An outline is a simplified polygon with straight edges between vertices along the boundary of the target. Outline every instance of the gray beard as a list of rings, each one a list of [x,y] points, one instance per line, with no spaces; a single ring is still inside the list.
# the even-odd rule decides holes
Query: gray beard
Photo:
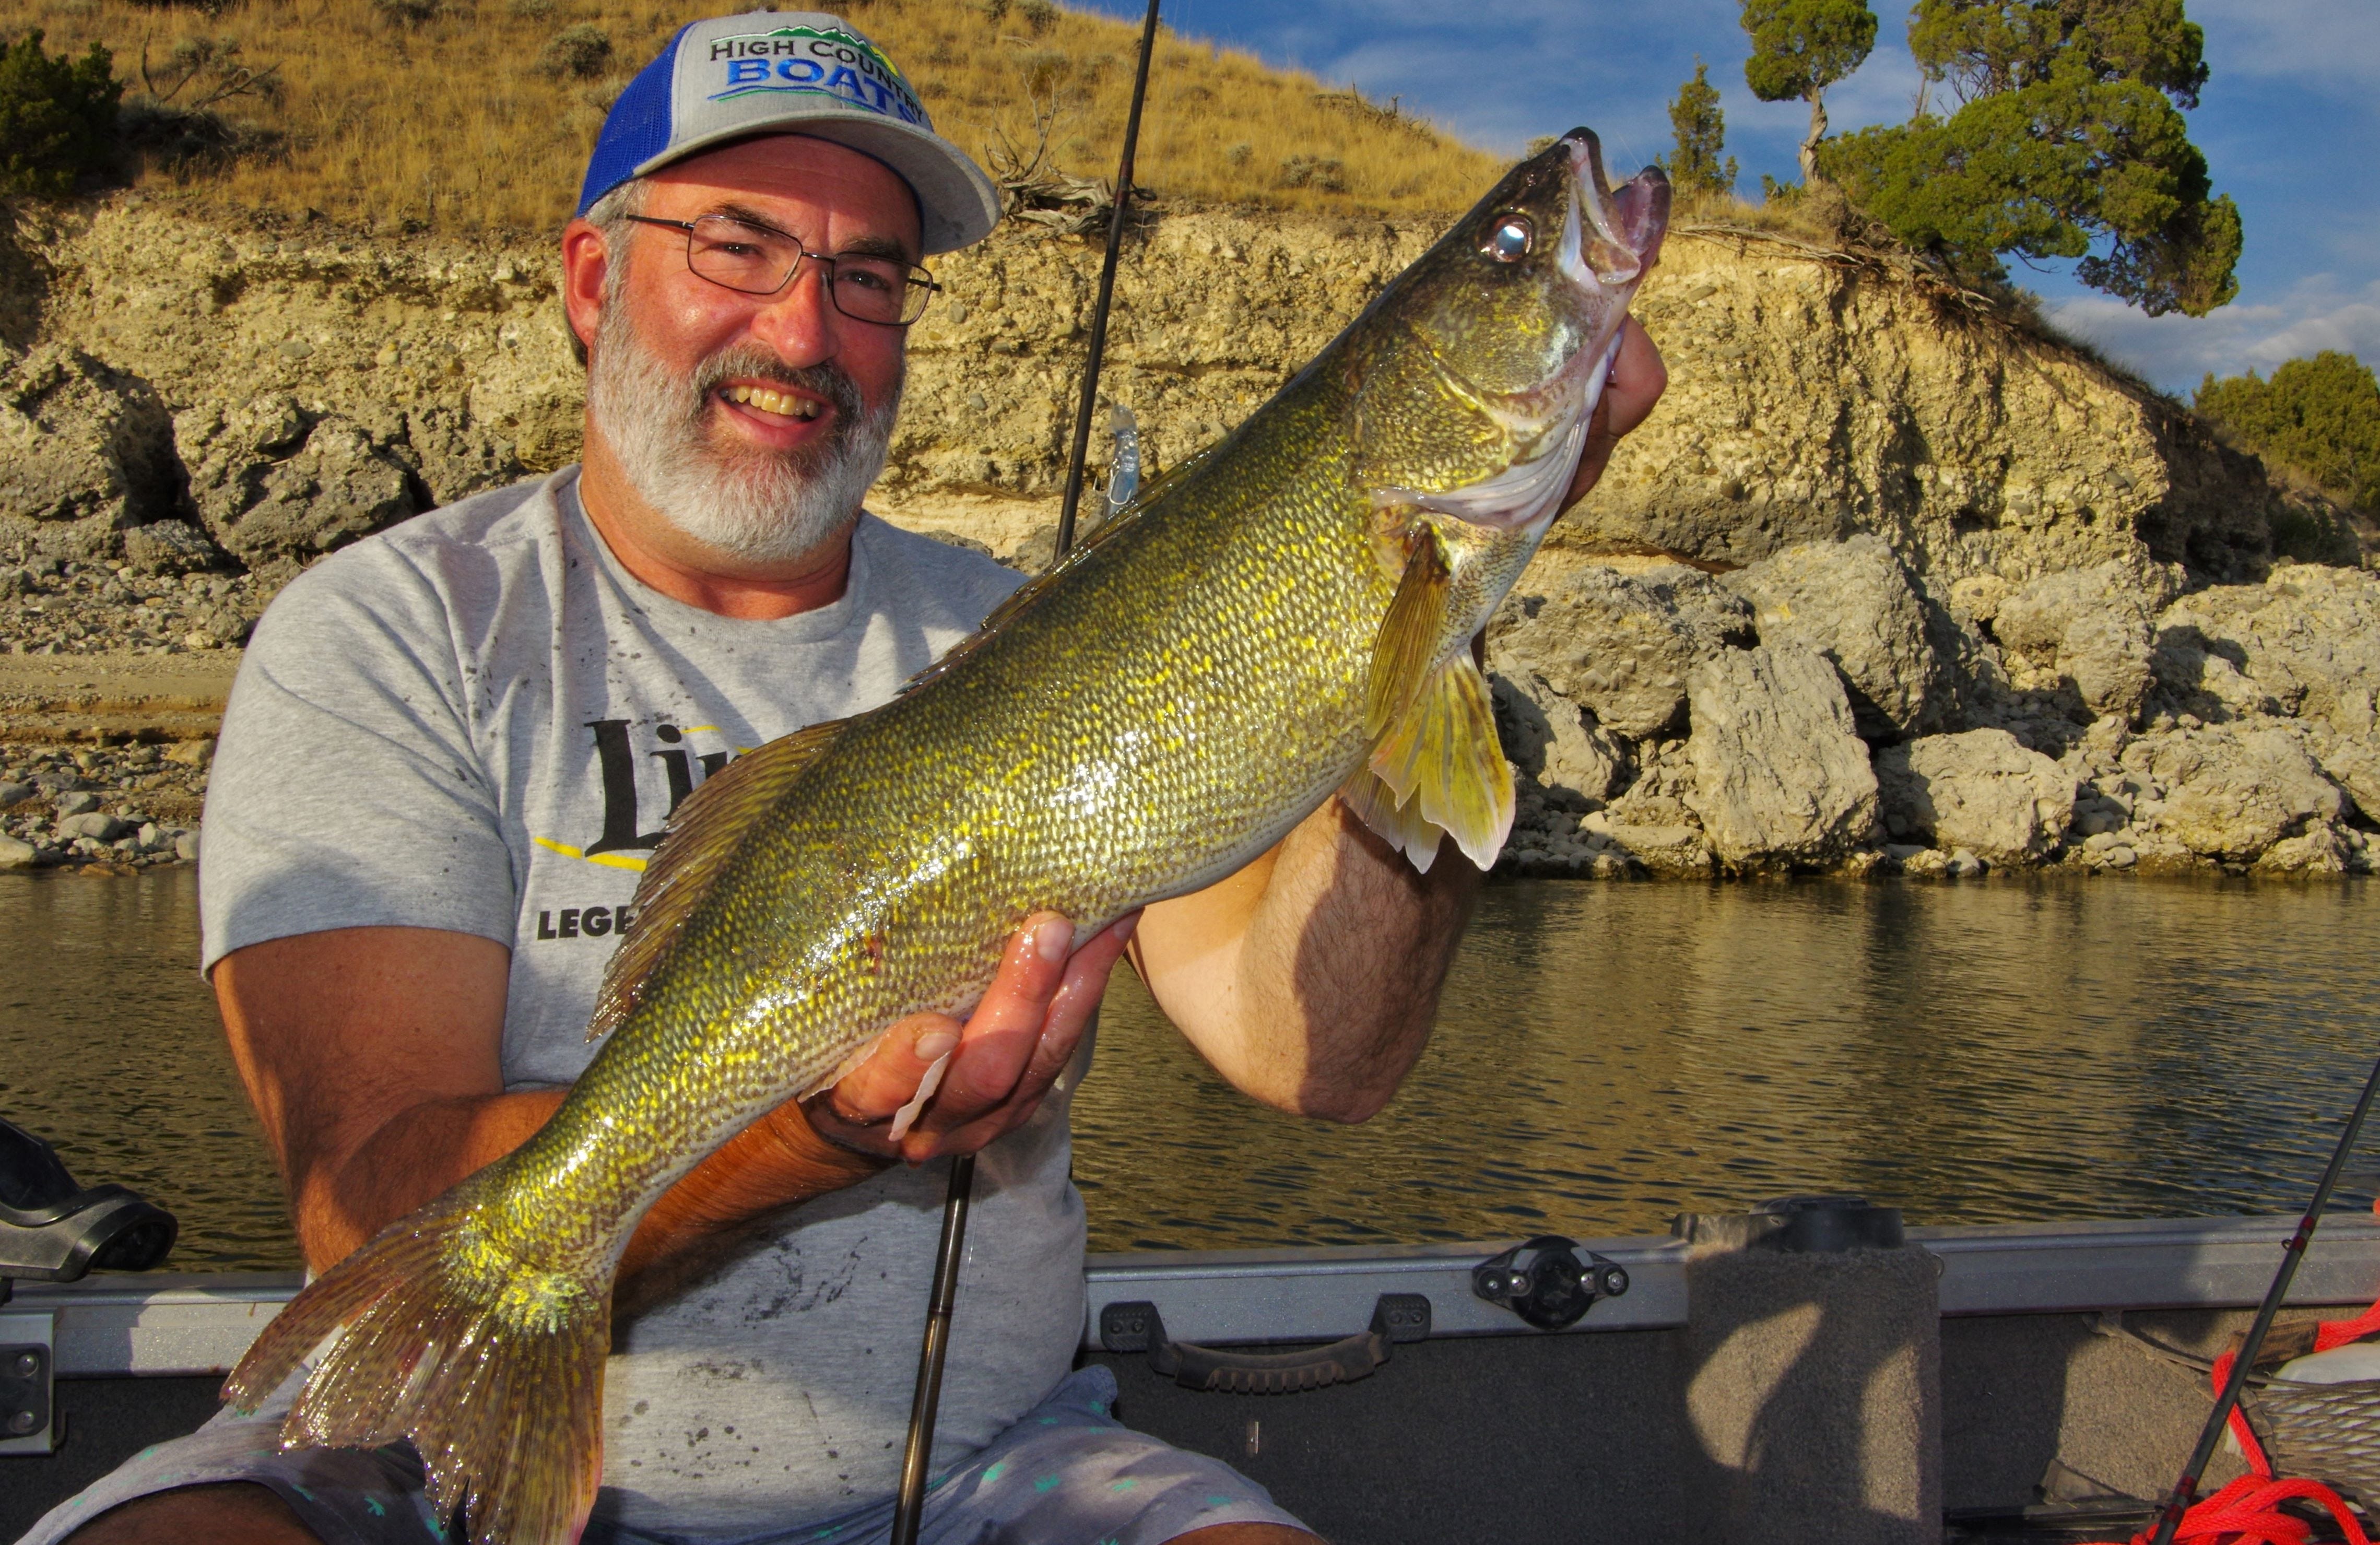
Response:
[[[686,378],[679,377],[645,347],[621,305],[609,304],[601,321],[588,388],[593,422],[638,494],[674,529],[710,548],[749,563],[777,564],[806,555],[840,534],[856,520],[866,494],[884,467],[903,384],[898,379],[885,400],[869,409],[848,374],[832,362],[795,369],[754,345],[731,348],[706,359]],[[797,386],[827,398],[836,411],[825,441],[784,455],[714,445],[709,420],[710,395],[722,381],[740,377]]]

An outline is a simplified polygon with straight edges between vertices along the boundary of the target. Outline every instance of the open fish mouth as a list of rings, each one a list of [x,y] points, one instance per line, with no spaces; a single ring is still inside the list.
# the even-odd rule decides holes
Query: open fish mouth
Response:
[[[1670,181],[1657,168],[1647,167],[1633,178],[1615,187],[1608,177],[1597,136],[1584,127],[1572,129],[1560,141],[1569,151],[1579,229],[1574,243],[1565,242],[1564,268],[1583,284],[1591,281],[1605,286],[1623,286],[1638,278],[1656,260],[1667,225],[1670,203]]]
[[[1555,373],[1531,389],[1477,400],[1501,424],[1534,446],[1524,458],[1534,462],[1544,451],[1574,452],[1575,444],[1562,445],[1564,429],[1573,443],[1598,396],[1618,343],[1618,326],[1635,285],[1654,264],[1666,232],[1671,200],[1670,184],[1659,168],[1648,167],[1617,188],[1609,184],[1597,135],[1581,126],[1558,141],[1568,151],[1571,195],[1559,250],[1560,269],[1600,315],[1601,346],[1580,349]]]

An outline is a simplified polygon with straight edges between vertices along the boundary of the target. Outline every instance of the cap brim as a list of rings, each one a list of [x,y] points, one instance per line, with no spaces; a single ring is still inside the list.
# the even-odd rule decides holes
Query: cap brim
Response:
[[[970,157],[933,131],[863,110],[841,111],[813,102],[774,116],[747,119],[703,137],[678,143],[634,168],[639,177],[717,145],[769,134],[795,134],[839,143],[882,162],[909,183],[920,205],[923,252],[932,255],[969,246],[988,236],[1000,219],[1002,202],[997,187]]]

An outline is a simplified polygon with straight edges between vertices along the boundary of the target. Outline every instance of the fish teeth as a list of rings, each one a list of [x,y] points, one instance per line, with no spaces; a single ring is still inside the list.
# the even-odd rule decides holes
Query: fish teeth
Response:
[[[819,417],[820,406],[814,400],[761,387],[739,384],[726,388],[722,395],[735,403],[754,407],[765,412],[808,420]]]

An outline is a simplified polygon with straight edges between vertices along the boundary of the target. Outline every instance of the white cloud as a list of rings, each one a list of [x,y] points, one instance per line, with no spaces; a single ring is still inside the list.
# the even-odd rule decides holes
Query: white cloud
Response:
[[[2192,0],[2191,14],[2207,31],[2206,58],[2218,76],[2228,72],[2296,80],[2318,80],[2332,86],[2368,89],[2380,87],[2380,21],[2370,0]]]
[[[1831,120],[1830,132],[1842,133],[1876,124],[1903,124],[1911,118],[1922,75],[1902,37],[1891,27],[1881,29],[1876,45],[1857,71],[1828,91],[1825,101]],[[1794,111],[1803,111],[1797,103]]]
[[[2154,319],[2109,297],[2084,296],[2050,303],[2049,315],[2061,327],[2094,343],[2167,390],[2187,394],[2207,373],[2232,375],[2252,369],[2265,374],[2280,363],[2327,349],[2351,353],[2369,362],[2380,362],[2380,279],[2347,285],[2328,274],[2303,278],[2277,302],[2235,303],[2197,320],[2178,315]]]
[[[1664,103],[1647,102],[1643,91],[1621,91],[1609,66],[1583,65],[1555,56],[1446,40],[1420,52],[1402,38],[1368,43],[1333,56],[1317,69],[1326,80],[1354,83],[1377,101],[1401,95],[1406,106],[1433,116],[1465,140],[1500,152],[1516,153],[1528,140],[1586,123],[1602,138],[1610,165],[1633,167],[1668,148],[1669,129]]]

